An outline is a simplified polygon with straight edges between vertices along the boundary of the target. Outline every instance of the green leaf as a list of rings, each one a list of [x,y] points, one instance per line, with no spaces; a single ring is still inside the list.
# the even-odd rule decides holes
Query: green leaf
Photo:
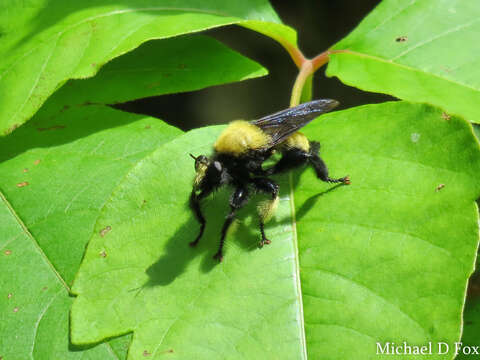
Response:
[[[328,192],[328,185],[315,183],[311,173],[305,173],[296,193],[300,261],[308,350],[312,358],[334,358],[341,352],[342,358],[375,359],[376,342],[389,342],[417,344],[442,341],[452,344],[460,338],[462,311],[468,278],[473,271],[478,243],[478,211],[475,203],[480,191],[480,161],[478,144],[468,123],[458,118],[444,119],[441,110],[424,105],[397,102],[373,106],[365,106],[325,116],[305,131],[321,142],[325,160],[336,175],[348,171],[352,179],[352,186]],[[442,358],[452,359],[452,352]]]
[[[92,79],[71,81],[50,98],[30,122],[8,137],[0,139],[0,185],[12,214],[24,228],[27,240],[22,249],[18,249],[8,257],[16,260],[4,263],[3,274],[11,273],[13,269],[24,269],[21,278],[5,277],[0,279],[1,288],[14,294],[15,298],[6,302],[6,309],[20,308],[17,313],[8,313],[7,320],[0,329],[0,349],[8,348],[10,353],[0,353],[0,357],[15,353],[17,358],[27,358],[33,348],[35,359],[72,358],[87,356],[94,359],[124,359],[130,342],[130,336],[115,339],[91,350],[72,347],[69,343],[68,312],[72,299],[68,296],[69,286],[78,267],[100,209],[111,195],[114,188],[136,162],[166,142],[181,134],[180,130],[171,127],[156,119],[126,113],[101,106],[78,106],[84,103],[114,102],[151,95],[190,90],[255,76],[264,72],[260,66],[230,50],[216,41],[204,36],[193,36],[150,42],[140,47],[137,51],[115,60],[103,69]],[[16,254],[27,253],[28,245],[37,249],[39,261],[32,255],[12,257]],[[14,337],[17,333],[10,331],[22,322],[23,337]],[[43,258],[47,266],[36,276],[37,263]],[[191,62],[191,57],[206,63],[211,67]],[[42,281],[48,272],[56,281]],[[42,301],[37,303],[31,301],[38,295]],[[171,52],[167,58],[161,51]],[[25,312],[25,303],[31,306]],[[123,83],[117,78],[121,73]],[[0,240],[0,247],[7,244]]]
[[[49,99],[41,109],[43,115],[55,113],[66,106],[94,103],[99,104],[112,104],[151,96],[197,90],[210,86],[262,76],[267,74],[267,70],[258,64],[235,52],[214,39],[204,36],[185,36],[157,41],[151,41],[144,44],[134,51],[118,58],[105,65],[95,77],[84,80],[70,80]]]
[[[307,350],[310,358],[375,358],[376,342],[394,341],[421,344],[430,341],[452,342],[459,339],[466,281],[472,271],[478,240],[478,216],[474,201],[480,192],[480,151],[469,124],[460,118],[444,119],[440,110],[428,106],[397,102],[362,107],[326,115],[305,128],[309,137],[322,142],[322,153],[334,176],[350,174],[353,182],[349,187],[338,187],[318,182],[310,169],[295,178],[295,200],[287,176],[280,176],[281,195],[280,210],[266,231],[273,244],[260,250],[255,246],[260,239],[253,206],[245,210],[237,230],[228,236],[224,262],[218,265],[211,257],[218,247],[219,232],[228,207],[228,190],[223,190],[206,203],[207,230],[198,248],[192,249],[187,246],[200,228],[187,207],[194,170],[189,154],[208,153],[211,145],[223,127],[212,127],[192,131],[166,144],[144,159],[129,173],[102,210],[73,288],[77,296],[72,309],[72,342],[86,344],[134,331],[128,359],[159,358],[166,354],[179,359],[246,358],[305,358]]]
[[[93,359],[116,359],[110,347],[104,344],[90,350],[69,347],[69,323],[68,313],[72,300],[68,293],[70,284],[77,270],[100,209],[111,195],[114,188],[137,161],[165,142],[177,136],[181,131],[153,118],[130,114],[102,106],[75,107],[51,117],[37,117],[13,134],[0,140],[1,201],[0,232],[3,236],[0,242],[1,253],[0,270],[0,287],[3,291],[0,297],[0,307],[5,310],[0,327],[0,355],[7,359],[24,359],[33,354],[34,359],[67,359],[88,356]]]
[[[43,359],[76,359],[85,356],[92,359],[115,359],[111,354],[108,344],[102,344],[96,347],[87,349],[83,352],[69,352],[68,331],[68,312],[73,299],[68,296],[68,289],[60,275],[56,272],[48,258],[13,209],[4,196],[0,192],[0,232],[2,236],[0,243],[1,254],[0,271],[3,276],[0,276],[0,307],[2,311],[2,320],[0,324],[0,357],[4,359],[24,359],[28,358]]]
[[[66,2],[59,0],[31,0],[26,5],[23,1],[7,0],[0,5],[0,56],[0,134],[9,133],[30,118],[50,95],[68,79],[88,78],[94,75],[100,67],[112,59],[132,50],[147,40],[165,38],[230,24],[240,24],[270,36],[290,49],[296,47],[294,30],[281,24],[267,0],[231,1],[227,2],[190,0],[186,1],[172,0],[162,1],[162,5],[156,5],[147,0],[126,0],[121,2],[109,0],[89,0],[78,2]]]
[[[327,76],[338,76],[344,83],[369,91],[387,93],[402,99],[433,104],[445,109],[448,113],[460,115],[471,121],[480,122],[480,109],[477,105],[480,101],[480,46],[477,40],[480,29],[480,1],[445,1],[429,0],[415,1],[384,0],[375,10],[371,12],[351,34],[334,46],[334,49],[348,51],[332,55],[327,71]]]

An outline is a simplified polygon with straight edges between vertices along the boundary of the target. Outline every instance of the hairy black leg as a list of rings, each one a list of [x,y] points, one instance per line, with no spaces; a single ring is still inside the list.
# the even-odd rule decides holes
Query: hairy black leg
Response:
[[[309,157],[309,154],[299,149],[291,149],[283,152],[281,159],[271,168],[266,170],[266,173],[270,175],[272,174],[276,174],[287,171],[300,166],[306,163]]]
[[[248,202],[248,191],[246,187],[238,187],[231,196],[230,201],[230,208],[231,208],[230,212],[227,216],[222,228],[221,233],[221,237],[219,247],[217,253],[212,258],[216,259],[221,262],[223,259],[223,248],[228,229],[235,218],[236,212]]]
[[[273,181],[267,178],[253,178],[251,181],[257,191],[260,191],[271,194],[271,199],[258,205],[259,219],[259,225],[262,238],[259,244],[260,248],[265,244],[270,244],[271,242],[265,235],[264,227],[264,223],[272,216],[277,204],[278,200],[279,186]]]
[[[200,224],[200,230],[198,235],[194,241],[190,242],[190,246],[194,247],[197,245],[204,232],[206,224],[206,221],[201,210],[200,204],[200,200],[210,194],[211,190],[206,191],[202,191],[197,195],[195,191],[191,192],[189,204],[196,218]]]
[[[325,182],[334,183],[339,183],[350,184],[350,180],[348,176],[343,177],[334,179],[329,177],[328,173],[328,169],[324,161],[319,157],[318,152],[321,145],[317,142],[311,142],[311,147],[308,158],[309,163],[312,164],[318,178]]]

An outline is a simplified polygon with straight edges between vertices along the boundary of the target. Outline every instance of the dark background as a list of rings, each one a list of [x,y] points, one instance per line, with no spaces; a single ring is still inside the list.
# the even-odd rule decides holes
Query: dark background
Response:
[[[261,64],[269,70],[268,76],[232,84],[212,87],[204,90],[171,95],[153,97],[134,101],[116,106],[124,110],[158,117],[184,130],[216,123],[226,123],[235,119],[254,119],[289,106],[291,90],[298,71],[288,54],[277,42],[265,36],[239,26],[229,26],[204,32],[221,41],[233,49]],[[284,23],[297,30],[299,46],[305,56],[312,57],[326,50],[348,34],[381,0],[305,0],[291,1],[269,0]],[[364,104],[382,102],[393,98],[384,95],[364,92],[343,84],[336,78],[327,78],[324,74],[325,66],[315,73],[313,98],[334,98],[341,102],[341,108],[347,108]]]

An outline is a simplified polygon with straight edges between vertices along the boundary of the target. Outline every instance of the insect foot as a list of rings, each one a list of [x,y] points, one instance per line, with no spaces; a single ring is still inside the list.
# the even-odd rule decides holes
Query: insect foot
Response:
[[[198,239],[196,240],[195,240],[189,243],[189,246],[192,247],[196,247],[196,246],[198,243],[199,239]]]
[[[218,260],[218,262],[222,262],[223,260],[223,256],[222,251],[221,253],[220,251],[216,253],[213,257],[213,259]]]
[[[267,245],[271,244],[271,241],[268,239],[264,239],[260,241],[258,245],[260,249],[261,248],[265,245]]]

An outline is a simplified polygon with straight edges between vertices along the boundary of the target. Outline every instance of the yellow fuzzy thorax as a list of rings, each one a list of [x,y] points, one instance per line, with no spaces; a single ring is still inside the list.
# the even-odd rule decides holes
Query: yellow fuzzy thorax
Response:
[[[308,139],[307,139],[305,135],[300,132],[296,132],[287,138],[282,144],[282,146],[284,146],[288,148],[295,148],[300,149],[306,152],[309,152],[310,148],[310,144]]]
[[[258,127],[246,121],[240,120],[232,122],[220,135],[214,145],[215,152],[224,153],[236,156],[239,156],[245,153],[249,150],[258,150],[268,145],[271,141],[271,137],[265,133]]]

